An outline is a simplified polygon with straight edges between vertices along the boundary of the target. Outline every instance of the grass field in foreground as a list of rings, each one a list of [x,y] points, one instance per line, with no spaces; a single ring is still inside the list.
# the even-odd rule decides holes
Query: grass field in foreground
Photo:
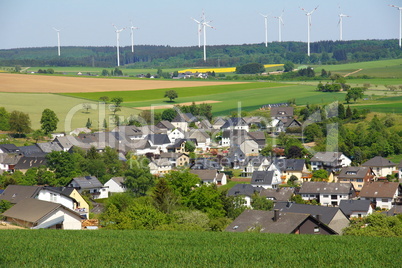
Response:
[[[101,230],[95,231],[28,230],[6,230],[0,232],[1,241],[0,246],[0,265],[4,267],[143,267],[321,267],[401,267],[400,253],[402,240],[397,238],[382,238],[314,235],[292,235],[278,234],[210,232],[122,231]]]

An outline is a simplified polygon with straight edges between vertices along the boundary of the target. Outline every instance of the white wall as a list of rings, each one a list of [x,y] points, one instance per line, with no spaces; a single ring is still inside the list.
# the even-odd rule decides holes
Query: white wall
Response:
[[[74,203],[72,199],[72,198],[65,196],[55,192],[46,190],[47,189],[42,189],[39,193],[37,197],[37,199],[44,201],[46,201],[61,204],[66,207],[72,210],[74,209]]]
[[[125,189],[120,186],[119,184],[114,181],[114,180],[111,179],[107,181],[104,185],[105,187],[109,187],[109,192],[114,193],[118,193],[125,192]]]

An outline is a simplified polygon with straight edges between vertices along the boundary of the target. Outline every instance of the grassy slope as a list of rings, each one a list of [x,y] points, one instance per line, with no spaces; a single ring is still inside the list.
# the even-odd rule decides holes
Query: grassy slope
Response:
[[[0,243],[0,263],[6,267],[19,267],[23,266],[34,267],[76,267],[80,266],[107,267],[118,267],[122,266],[137,267],[307,267],[312,265],[318,267],[401,267],[400,248],[401,239],[387,238],[352,237],[305,235],[292,235],[249,233],[180,232],[136,231],[110,231],[102,230],[96,231],[22,230],[0,231],[2,240],[8,243]]]

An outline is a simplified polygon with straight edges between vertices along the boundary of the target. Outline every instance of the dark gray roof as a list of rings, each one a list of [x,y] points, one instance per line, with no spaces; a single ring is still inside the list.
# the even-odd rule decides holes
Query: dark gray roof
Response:
[[[16,145],[12,144],[0,144],[0,150],[1,150],[5,153],[19,153],[20,151],[20,150]]]
[[[351,167],[346,167],[342,168],[339,175],[338,174],[338,178],[361,178],[361,179],[365,178],[368,173],[369,171],[370,173],[370,168],[368,167],[363,167],[349,166]]]
[[[70,197],[71,193],[76,189],[72,187],[58,187],[44,186],[43,189],[60,193],[60,194]]]
[[[388,216],[392,216],[402,214],[402,205],[393,205],[390,210],[382,212],[382,214],[384,214]]]
[[[215,159],[199,158],[198,158],[193,161],[192,162],[191,169],[213,169],[218,170],[222,169],[222,167],[219,162]]]
[[[302,171],[304,168],[305,163],[305,159],[278,159],[275,161],[275,165],[282,171]]]
[[[103,184],[94,176],[85,176],[83,177],[77,177],[72,179],[69,184],[73,181],[74,181],[83,189],[99,188],[103,187]]]
[[[289,119],[291,120],[287,120],[284,124],[285,127],[288,128],[286,127],[291,127],[292,125],[301,126],[303,125],[297,120],[295,119]]]
[[[362,166],[371,167],[395,167],[396,165],[396,164],[389,160],[380,156],[377,156],[369,160],[362,164]]]
[[[339,206],[339,207],[343,212],[345,215],[349,216],[354,212],[367,212],[369,209],[371,201],[369,200],[341,200]]]
[[[221,129],[228,128],[232,128],[242,126],[248,126],[246,122],[243,118],[239,117],[241,118],[235,117],[234,117],[227,119],[227,120],[224,125],[222,125]]]
[[[338,211],[340,211],[339,207],[329,207],[314,205],[300,204],[289,202],[279,202],[275,203],[274,209],[278,209],[282,212],[305,213],[310,214],[315,217],[320,214],[320,219],[323,223],[328,224],[330,223]]]
[[[185,122],[189,123],[193,122],[197,122],[198,120],[193,114],[189,113],[180,113],[176,115],[176,117],[171,121],[174,122]]]
[[[145,138],[148,140],[153,144],[156,145],[160,145],[167,144],[171,143],[171,142],[167,134],[150,134]]]
[[[244,165],[246,166],[246,165],[250,164],[255,167],[259,167],[266,159],[267,161],[267,157],[260,155],[256,156],[247,156],[244,161]]]
[[[348,194],[352,192],[353,187],[352,183],[339,183],[319,182],[315,182],[311,181],[309,182],[303,182],[301,187],[299,191],[299,194],[308,194],[312,193],[321,194]]]
[[[195,145],[194,146],[198,145],[197,140],[195,139],[177,139],[173,145],[168,145],[167,147],[168,149],[173,148],[177,148],[181,147],[181,144],[185,142],[191,142]]]
[[[161,121],[157,124],[156,123],[156,127],[160,128],[161,129],[166,129],[170,130],[175,129],[175,126],[171,124],[172,123],[166,120],[163,120]]]
[[[44,143],[38,143],[37,145],[43,152],[47,153],[51,153],[53,151],[61,151],[64,149],[56,142],[48,142]]]
[[[254,171],[252,175],[251,182],[251,184],[264,185],[272,185],[273,175],[274,177],[274,171]]]
[[[45,151],[44,153],[36,144],[34,145],[24,146],[20,147],[20,152],[25,156],[35,157],[35,156],[39,157],[38,156],[42,157],[46,155]]]
[[[16,164],[14,168],[17,170],[25,170],[30,168],[43,166],[46,165],[47,162],[45,157],[28,157],[24,156],[22,157],[21,157],[17,164]]]
[[[339,160],[342,154],[341,152],[317,152],[311,159],[311,161],[320,162],[333,162]]]
[[[292,117],[294,113],[294,108],[292,107],[281,106],[279,107],[272,107],[271,110],[271,116],[274,117],[284,117],[282,116]]]
[[[247,196],[251,197],[255,192],[259,192],[263,189],[260,187],[253,187],[252,185],[248,184],[236,184],[230,189],[229,190],[227,194],[229,196]]]
[[[294,189],[292,188],[287,188],[283,187],[285,188],[269,189],[265,189],[261,190],[260,195],[261,196],[272,199],[276,201],[284,202],[289,201],[294,192]]]
[[[0,196],[0,199],[9,201],[10,202],[14,204],[18,203],[22,200],[29,198],[34,198],[39,192],[41,187],[35,186],[14,185],[9,185]]]
[[[246,210],[236,218],[225,230],[229,232],[244,232],[251,231],[257,226],[261,228],[260,232],[265,233],[285,233],[289,234],[294,232],[306,219],[311,216],[308,214],[299,213],[279,212],[279,218],[275,223],[274,218],[274,211],[248,210]]]

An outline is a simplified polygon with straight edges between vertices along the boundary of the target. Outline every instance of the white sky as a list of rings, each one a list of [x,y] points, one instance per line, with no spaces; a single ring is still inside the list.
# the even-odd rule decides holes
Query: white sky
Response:
[[[135,44],[182,46],[198,46],[197,25],[190,17],[199,18],[204,8],[206,17],[216,29],[207,29],[207,45],[263,43],[265,39],[264,18],[258,13],[269,14],[268,38],[269,42],[278,40],[278,22],[273,16],[279,16],[284,8],[282,37],[282,41],[307,41],[307,17],[300,7],[310,11],[319,6],[317,10],[312,16],[311,41],[334,40],[339,39],[338,14],[341,12],[352,17],[343,19],[343,40],[380,39],[399,39],[399,11],[387,5],[402,6],[402,0],[340,0],[336,1],[310,0],[286,0],[282,1],[262,0],[241,1],[237,0],[174,1],[170,0],[141,1],[136,0],[30,0],[0,0],[0,49],[28,47],[57,46],[57,35],[53,27],[61,29],[61,46],[116,46],[116,36],[112,24],[116,24],[119,28],[128,27],[120,36],[120,46],[130,46],[130,19],[139,29],[134,32]]]

